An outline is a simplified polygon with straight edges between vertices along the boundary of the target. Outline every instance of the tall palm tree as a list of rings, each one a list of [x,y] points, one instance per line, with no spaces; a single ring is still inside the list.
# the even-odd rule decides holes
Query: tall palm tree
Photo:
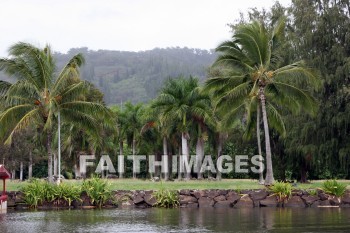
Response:
[[[142,104],[138,104],[134,105],[132,103],[128,102],[123,106],[126,108],[122,111],[124,111],[126,123],[125,125],[126,129],[126,138],[129,145],[131,145],[132,150],[132,154],[134,157],[137,153],[137,146],[139,142],[140,138],[140,134],[142,126],[141,119],[142,114],[144,110],[143,106]],[[136,175],[135,167],[133,167],[133,174],[133,178],[136,179]],[[133,163],[133,166],[137,164]]]
[[[169,152],[168,148],[169,140],[169,135],[170,135],[173,128],[171,124],[171,122],[166,122],[164,118],[162,118],[159,114],[158,109],[152,107],[152,102],[151,105],[148,105],[144,112],[143,117],[143,122],[145,122],[141,129],[141,134],[145,135],[146,133],[151,131],[155,131],[157,136],[161,142],[162,146],[163,153],[164,159],[163,157],[161,158],[163,162],[164,166],[168,165],[167,168],[164,173],[164,180],[168,180],[169,178],[170,171],[169,170]],[[163,161],[166,158],[167,162]]]
[[[181,141],[182,155],[189,159],[189,129],[195,118],[201,121],[205,121],[210,117],[207,110],[208,103],[209,99],[208,96],[201,93],[197,79],[190,76],[188,79],[181,77],[174,79],[169,79],[166,83],[159,96],[155,100],[152,106],[160,110],[161,116],[165,122],[173,122],[173,124],[179,124],[179,130],[181,133]],[[190,179],[190,171],[186,171],[186,178]]]
[[[116,140],[118,141],[119,147],[119,156],[125,156],[124,155],[124,142],[126,139],[126,134],[128,130],[128,120],[126,114],[126,113],[122,107],[123,106],[113,106],[112,105],[111,110],[115,115],[116,125]],[[118,168],[119,178],[123,178],[124,176],[124,160],[119,160],[118,156]]]
[[[282,66],[282,61],[280,54],[284,31],[285,24],[283,20],[280,20],[271,31],[267,30],[263,24],[258,22],[254,22],[240,25],[235,29],[232,40],[224,42],[215,49],[220,53],[214,64],[221,66],[229,70],[228,75],[210,78],[206,83],[208,89],[214,90],[217,98],[217,106],[223,108],[228,116],[235,116],[238,111],[245,105],[250,110],[248,114],[248,121],[253,122],[253,115],[261,108],[262,119],[264,127],[265,139],[266,161],[266,174],[265,185],[271,185],[274,181],[271,154],[271,149],[269,131],[269,122],[277,122],[280,126],[284,125],[279,113],[282,109],[287,109],[295,114],[303,110],[312,115],[316,114],[317,106],[316,102],[306,89],[309,86],[317,87],[319,82],[317,76],[307,68],[302,60],[288,65]],[[268,115],[270,119],[268,122]]]
[[[6,139],[6,143],[10,143],[14,133],[30,125],[34,125],[45,133],[46,137],[46,147],[48,155],[48,176],[50,181],[52,181],[52,138],[54,131],[54,124],[57,120],[57,113],[60,112],[62,119],[66,122],[70,122],[81,128],[85,128],[94,129],[97,124],[97,117],[103,117],[108,122],[110,115],[108,110],[102,103],[91,102],[86,100],[86,95],[90,89],[90,84],[79,79],[79,67],[84,63],[84,59],[82,55],[78,54],[71,58],[61,71],[57,72],[54,58],[51,49],[48,45],[43,49],[38,48],[28,43],[19,42],[10,47],[9,52],[9,58],[4,58],[0,59],[0,69],[10,76],[18,79],[11,85],[6,92],[5,110],[0,114],[0,137]]]

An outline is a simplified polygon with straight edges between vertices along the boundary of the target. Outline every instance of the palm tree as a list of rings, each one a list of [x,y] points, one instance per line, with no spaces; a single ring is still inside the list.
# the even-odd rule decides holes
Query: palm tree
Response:
[[[122,111],[124,111],[126,123],[124,126],[126,127],[126,138],[129,145],[131,145],[133,158],[137,153],[137,145],[139,142],[140,138],[140,134],[142,126],[141,119],[142,113],[144,109],[142,104],[137,104],[133,105],[132,103],[128,102],[124,105],[125,109]],[[133,178],[136,179],[136,178],[135,163],[133,163]]]
[[[207,109],[209,98],[208,96],[201,93],[197,79],[190,76],[188,79],[181,77],[174,79],[169,79],[166,83],[159,96],[155,100],[151,106],[160,110],[162,121],[167,122],[172,122],[179,125],[179,130],[181,133],[181,141],[182,155],[189,159],[189,145],[188,141],[190,137],[188,130],[195,119],[202,122],[207,120],[210,116]],[[186,171],[186,178],[190,179],[190,171]]]
[[[116,123],[116,138],[118,142],[119,146],[119,156],[125,156],[124,155],[124,140],[126,140],[126,135],[128,128],[128,120],[125,112],[122,107],[117,106],[113,106],[112,105],[111,110],[115,115]],[[119,178],[123,178],[124,174],[124,160],[119,160],[118,156],[118,168]]]
[[[306,68],[304,62],[300,61],[284,66],[281,65],[282,60],[280,56],[281,46],[283,39],[285,22],[281,19],[270,32],[262,23],[256,22],[240,25],[235,29],[232,40],[224,42],[217,47],[216,51],[220,53],[213,66],[222,66],[229,71],[225,76],[220,76],[208,79],[206,83],[208,89],[214,90],[217,101],[217,107],[222,108],[228,119],[235,116],[243,108],[248,109],[248,124],[254,123],[253,116],[257,113],[257,109],[261,108],[262,120],[264,126],[266,158],[266,174],[265,185],[271,185],[274,181],[271,156],[271,151],[269,131],[269,122],[274,122],[276,128],[284,126],[280,113],[285,108],[293,113],[297,113],[303,109],[309,114],[314,115],[317,110],[317,104],[306,88],[310,86],[318,87],[318,78],[310,69]]]
[[[16,82],[10,86],[6,92],[5,110],[0,114],[0,137],[6,139],[6,143],[10,143],[14,133],[30,125],[34,125],[46,135],[46,147],[48,155],[48,176],[50,181],[52,181],[52,150],[51,146],[55,123],[59,111],[64,122],[70,122],[80,128],[85,128],[94,129],[97,124],[97,117],[103,117],[108,122],[110,115],[108,110],[102,103],[91,102],[86,100],[86,95],[90,89],[90,84],[79,79],[79,67],[84,63],[84,59],[82,55],[78,54],[71,58],[60,72],[56,72],[56,67],[54,58],[51,50],[48,44],[43,50],[27,43],[19,42],[10,47],[9,52],[10,58],[6,58],[0,59],[0,69],[10,76],[17,78]]]

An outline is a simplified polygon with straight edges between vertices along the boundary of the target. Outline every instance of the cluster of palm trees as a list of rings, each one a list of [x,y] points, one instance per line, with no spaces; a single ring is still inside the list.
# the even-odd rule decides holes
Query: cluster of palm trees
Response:
[[[168,155],[178,154],[189,157],[191,150],[195,152],[197,165],[201,164],[206,151],[218,157],[222,155],[225,143],[230,133],[236,126],[244,128],[244,138],[249,139],[256,133],[258,153],[262,154],[260,135],[260,129],[263,124],[266,162],[266,176],[264,180],[261,170],[259,182],[270,186],[274,181],[270,140],[270,126],[283,137],[286,133],[282,115],[289,113],[297,114],[302,110],[311,115],[316,115],[317,103],[310,94],[311,88],[317,88],[319,83],[317,76],[300,61],[289,64],[283,64],[283,60],[280,56],[283,43],[284,21],[280,20],[274,28],[268,29],[262,23],[256,22],[239,25],[234,31],[232,39],[221,44],[216,49],[219,55],[209,72],[209,76],[204,85],[200,85],[198,79],[181,77],[168,79],[157,97],[147,105],[127,103],[121,107],[115,106],[108,109],[99,98],[92,94],[95,89],[90,83],[83,81],[79,78],[79,68],[85,61],[80,54],[73,57],[61,71],[57,73],[50,47],[40,49],[25,43],[17,43],[9,49],[10,58],[0,60],[0,69],[9,75],[17,78],[14,83],[0,82],[2,112],[0,116],[0,137],[11,143],[12,136],[21,129],[30,126],[35,127],[37,131],[46,135],[46,146],[48,157],[49,177],[52,177],[52,144],[57,126],[57,115],[61,115],[63,122],[63,148],[66,154],[87,150],[91,153],[104,153],[109,150],[115,154],[124,154],[125,142],[130,146],[132,155],[141,154]],[[187,170],[183,174],[187,180],[191,177],[191,172]],[[202,179],[204,175],[197,171],[197,178]],[[165,173],[164,178],[169,179],[171,174]],[[178,178],[182,178],[182,174],[178,171]],[[220,179],[222,174],[218,173],[216,177]]]
[[[98,119],[104,117],[107,121],[110,117],[109,110],[100,103],[87,100],[87,97],[92,88],[90,84],[79,79],[79,68],[84,62],[83,56],[80,53],[75,56],[64,66],[60,72],[57,71],[53,55],[49,45],[42,49],[38,48],[30,44],[20,42],[10,47],[9,52],[9,58],[0,59],[0,67],[5,73],[14,78],[14,83],[9,83],[1,80],[0,90],[3,107],[0,117],[0,137],[5,140],[5,144],[11,144],[14,134],[28,127],[35,127],[39,133],[46,135],[46,147],[48,158],[48,177],[51,182],[53,176],[52,171],[53,158],[52,153],[52,149],[53,135],[57,128],[58,121],[57,117],[60,114],[65,122],[68,122],[78,128],[96,132],[99,125]]]

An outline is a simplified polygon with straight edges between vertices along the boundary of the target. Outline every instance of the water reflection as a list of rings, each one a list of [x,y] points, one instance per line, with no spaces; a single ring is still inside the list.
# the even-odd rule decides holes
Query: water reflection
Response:
[[[145,210],[133,209],[93,210],[38,211],[18,212],[11,212],[0,215],[0,232],[4,233],[11,232],[283,232],[347,232],[350,228],[350,209],[329,208],[312,209],[314,208],[278,208],[232,209],[220,208],[216,209],[212,208],[194,209],[158,209],[154,208]]]

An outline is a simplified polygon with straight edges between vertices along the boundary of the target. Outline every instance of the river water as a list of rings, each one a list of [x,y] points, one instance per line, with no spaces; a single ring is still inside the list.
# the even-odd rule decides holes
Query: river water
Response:
[[[224,209],[207,208],[191,209],[169,209],[152,208],[148,209],[115,209],[93,210],[70,210],[48,211],[11,211],[6,214],[0,214],[0,233],[14,232],[18,233],[25,232],[100,232],[168,232],[274,232],[278,233],[291,232],[305,232],[309,233],[316,232],[350,232],[350,208],[258,208],[236,209],[232,208]]]

